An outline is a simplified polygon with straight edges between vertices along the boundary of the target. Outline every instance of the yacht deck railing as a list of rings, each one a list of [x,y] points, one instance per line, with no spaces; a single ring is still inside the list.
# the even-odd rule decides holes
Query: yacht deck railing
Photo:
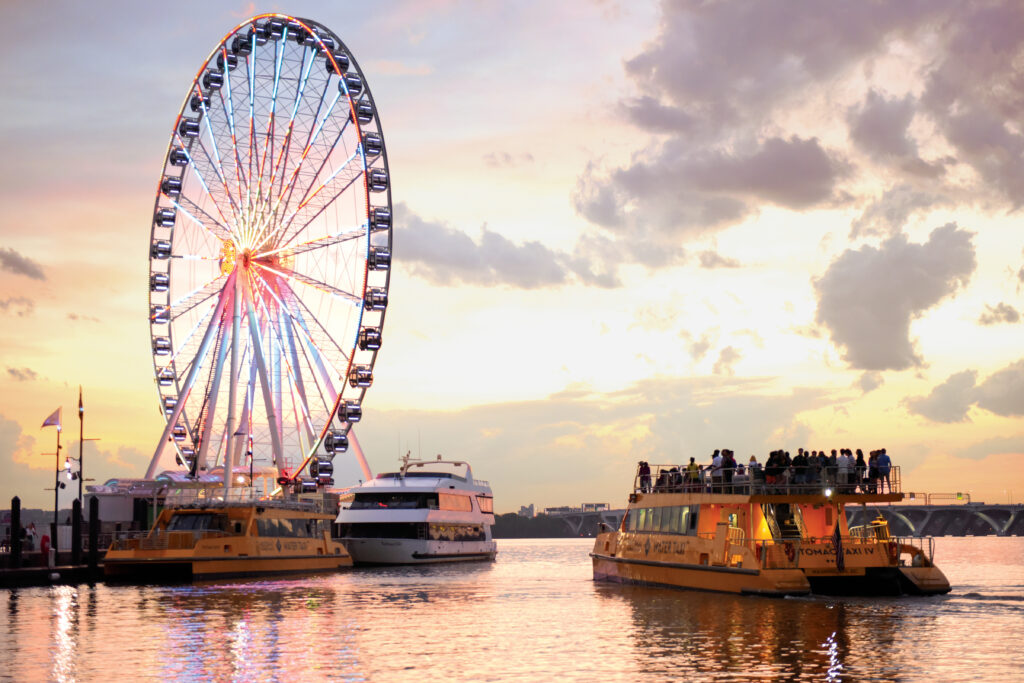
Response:
[[[634,481],[634,493],[717,493],[747,495],[790,495],[794,494],[819,495],[875,495],[902,492],[900,466],[892,466],[887,475],[872,480],[867,477],[867,472],[855,468],[844,471],[831,467],[782,468],[769,474],[764,469],[734,468],[722,468],[716,472],[709,467],[691,474],[677,464],[650,465],[650,475],[643,475],[638,468]]]

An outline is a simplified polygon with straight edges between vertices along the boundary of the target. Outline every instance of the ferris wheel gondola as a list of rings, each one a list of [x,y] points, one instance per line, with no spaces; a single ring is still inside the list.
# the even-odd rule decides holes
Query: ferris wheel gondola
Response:
[[[392,227],[391,181],[378,113],[363,71],[339,37],[318,22],[267,13],[248,20],[231,31],[210,54],[191,83],[173,127],[157,189],[149,251],[149,290],[151,343],[159,406],[167,422],[146,474],[150,479],[161,469],[188,469],[193,475],[216,467],[254,467],[292,480],[309,461],[325,485],[331,456],[348,448],[350,426],[359,419],[382,341],[390,278]]]

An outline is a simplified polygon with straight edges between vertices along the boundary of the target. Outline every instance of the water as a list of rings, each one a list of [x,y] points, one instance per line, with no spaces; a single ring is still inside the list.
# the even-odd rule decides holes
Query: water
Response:
[[[905,681],[930,680],[1024,680],[1024,651],[1013,642],[1024,630],[1024,538],[938,538],[936,559],[955,588],[951,595],[927,598],[843,599],[818,598],[776,599],[597,584],[591,581],[590,540],[500,540],[497,563],[365,570],[297,579],[160,587],[94,586],[0,590],[0,678],[25,681],[111,678],[201,680],[502,680],[598,680],[621,681],[709,680]]]

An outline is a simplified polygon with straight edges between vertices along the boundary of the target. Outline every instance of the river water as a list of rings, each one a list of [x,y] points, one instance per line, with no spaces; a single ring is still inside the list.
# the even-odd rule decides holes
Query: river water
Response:
[[[1024,680],[1024,650],[1017,641],[1024,630],[1024,538],[937,538],[936,560],[955,588],[948,596],[924,598],[817,598],[779,599],[597,584],[591,580],[588,539],[503,540],[496,563],[360,570],[296,579],[169,586],[83,586],[0,590],[0,678],[21,681],[123,679],[224,680],[545,680],[663,681],[668,680],[889,681]]]

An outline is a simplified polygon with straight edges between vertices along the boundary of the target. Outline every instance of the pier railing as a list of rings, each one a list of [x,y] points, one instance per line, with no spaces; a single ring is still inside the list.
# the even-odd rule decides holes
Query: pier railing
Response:
[[[675,492],[756,495],[822,494],[827,495],[874,495],[888,493],[902,493],[900,466],[891,467],[888,474],[871,479],[867,471],[855,467],[844,471],[836,467],[767,468],[721,468],[717,470],[707,467],[694,473],[688,472],[682,466],[670,464],[649,465],[650,474],[641,474],[639,467],[634,482],[634,493],[671,493]]]

